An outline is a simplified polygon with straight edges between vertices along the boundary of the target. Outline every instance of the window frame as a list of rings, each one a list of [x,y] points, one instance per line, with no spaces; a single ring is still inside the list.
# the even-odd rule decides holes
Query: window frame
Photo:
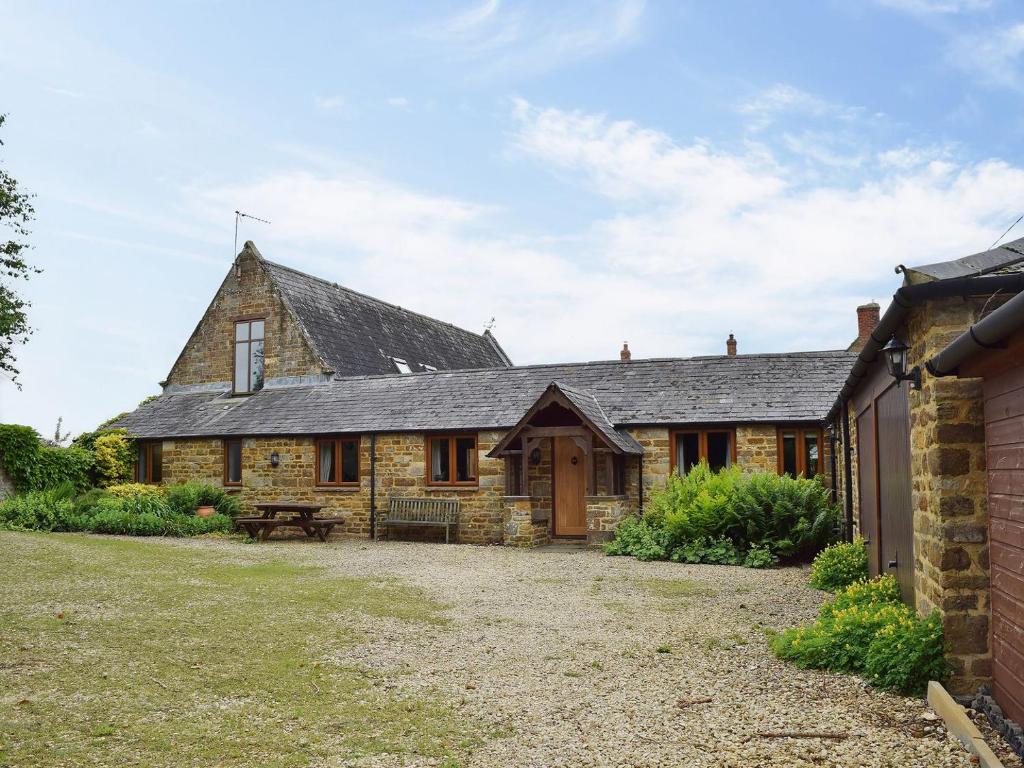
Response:
[[[252,386],[252,378],[251,345],[254,340],[263,342],[264,360],[263,381],[265,386],[266,378],[266,317],[260,316],[236,318],[232,324],[232,395],[245,396],[254,394],[263,389],[253,391]],[[240,344],[248,346],[247,362],[248,366],[247,375],[247,390],[240,390],[236,389],[237,379],[237,349]],[[263,336],[259,339],[252,339],[252,326],[253,322],[263,322]],[[248,337],[245,341],[238,341],[237,336],[237,327],[242,324],[248,324],[249,328]]]
[[[314,440],[315,461],[314,466],[314,479],[316,487],[323,488],[359,488],[362,480],[361,435],[342,435],[340,436],[331,436],[319,437]],[[321,445],[327,443],[332,444],[337,468],[336,481],[321,481]],[[354,443],[356,447],[356,479],[352,481],[343,481],[342,448],[343,443]]]
[[[134,478],[135,482],[149,485],[159,485],[163,483],[162,470],[162,447],[163,441],[138,441],[136,444],[136,456],[134,464]],[[160,478],[156,480],[153,479],[153,451],[154,447],[160,445]],[[141,465],[138,459],[140,451],[145,451],[146,455],[146,461],[147,477],[143,478],[140,474]]]
[[[825,448],[823,430],[819,427],[811,425],[797,425],[793,426],[777,426],[777,472],[780,476],[786,474],[784,466],[783,437],[785,433],[793,431],[796,435],[796,456],[797,470],[793,477],[803,477],[810,479],[819,475],[825,475]],[[806,456],[806,432],[816,432],[819,455],[819,472],[811,477],[807,477]]]
[[[479,487],[479,441],[477,433],[440,433],[427,435],[424,442],[425,446],[425,485],[432,487]],[[475,477],[468,481],[457,481],[457,439],[473,439],[473,451],[476,456],[475,465]],[[446,481],[433,481],[431,472],[432,458],[432,441],[448,439],[449,475],[450,479]]]
[[[698,434],[698,459],[706,461],[708,444],[707,437],[709,433],[728,433],[730,441],[730,467],[737,464],[736,427],[727,427],[703,426],[691,428],[679,428],[670,430],[669,448],[670,452],[670,475],[677,475],[677,466],[676,462],[677,452],[677,438],[683,435]]]
[[[243,440],[240,438],[226,438],[222,440],[223,456],[223,472],[222,485],[227,488],[242,487],[243,469],[242,462]],[[235,443],[239,444],[239,479],[236,481],[230,481],[230,446]]]

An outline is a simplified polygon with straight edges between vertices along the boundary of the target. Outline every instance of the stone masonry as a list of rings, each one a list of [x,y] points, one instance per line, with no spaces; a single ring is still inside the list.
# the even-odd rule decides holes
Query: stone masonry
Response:
[[[256,255],[246,247],[238,256],[235,265],[220,287],[209,308],[185,346],[167,378],[166,385],[177,386],[204,384],[231,384],[233,377],[234,321],[245,318],[263,318],[265,322],[264,378],[322,375],[327,372],[303,334],[299,325],[283,303]]]
[[[980,379],[937,378],[924,374],[921,390],[910,393],[915,559],[915,586],[918,612],[924,614],[937,609],[942,615],[946,643],[955,669],[951,687],[955,693],[971,693],[991,678],[988,526],[983,407]],[[955,298],[930,301],[912,312],[908,326],[911,361],[919,362],[930,358],[977,320],[981,307],[980,301]]]

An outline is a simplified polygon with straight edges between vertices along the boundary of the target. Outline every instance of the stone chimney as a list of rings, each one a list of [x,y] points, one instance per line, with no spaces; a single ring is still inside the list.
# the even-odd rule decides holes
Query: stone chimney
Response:
[[[864,347],[873,331],[878,324],[880,319],[880,305],[874,301],[857,307],[858,336],[849,346],[847,351],[854,352],[860,352]]]
[[[631,358],[631,353],[628,347],[628,343],[624,341],[622,350],[620,352],[620,360],[625,361],[629,361]]]
[[[737,342],[733,334],[731,332],[726,342],[728,356],[737,356]]]

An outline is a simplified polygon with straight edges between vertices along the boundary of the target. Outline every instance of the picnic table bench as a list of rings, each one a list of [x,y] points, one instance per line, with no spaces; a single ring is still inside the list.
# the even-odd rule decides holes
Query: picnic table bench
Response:
[[[244,516],[235,518],[235,526],[246,531],[251,538],[266,541],[273,530],[280,527],[296,527],[301,529],[310,537],[315,536],[325,543],[333,527],[344,522],[344,518],[335,517],[323,518],[315,516],[321,509],[322,505],[285,502],[272,502],[253,505],[261,514],[253,516]],[[288,515],[278,518],[279,514]]]
[[[390,497],[386,514],[378,521],[377,530],[378,539],[382,529],[388,526],[399,525],[410,525],[445,526],[445,543],[450,541],[449,530],[451,526],[457,526],[460,503],[459,499],[448,499],[397,497]]]

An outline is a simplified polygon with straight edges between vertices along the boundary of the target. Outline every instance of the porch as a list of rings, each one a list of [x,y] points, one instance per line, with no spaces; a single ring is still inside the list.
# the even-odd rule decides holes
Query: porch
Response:
[[[596,400],[590,393],[571,389],[553,382],[519,422],[488,455],[505,460],[505,495],[503,499],[503,542],[508,545],[530,547],[543,545],[555,540],[577,540],[597,547],[609,539],[618,523],[635,509],[642,449],[633,438],[610,423]]]

